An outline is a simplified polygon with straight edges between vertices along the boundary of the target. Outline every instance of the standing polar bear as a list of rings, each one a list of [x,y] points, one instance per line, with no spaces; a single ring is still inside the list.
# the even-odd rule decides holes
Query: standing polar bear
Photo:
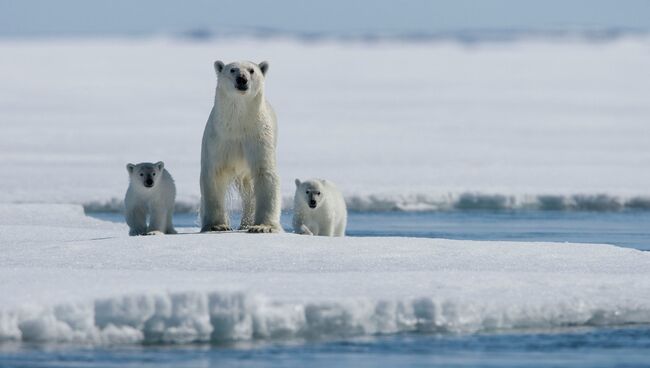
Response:
[[[220,61],[216,61],[214,65],[218,80],[214,104],[205,128],[202,143],[200,184],[201,190],[201,206],[200,213],[202,226],[201,231],[227,231],[231,230],[225,203],[226,195],[232,182],[242,197],[243,210],[240,228],[253,232],[281,232],[280,219],[280,184],[276,169],[277,126],[275,114],[270,104],[266,101],[264,93],[264,82],[268,67],[267,61],[257,64],[245,61],[235,62],[225,65]]]
[[[313,179],[302,182],[298,179],[295,179],[296,191],[294,199],[294,208],[293,227],[295,232],[299,234],[329,236],[344,236],[347,222],[347,210],[345,202],[341,194],[333,183],[329,181],[321,179]]]

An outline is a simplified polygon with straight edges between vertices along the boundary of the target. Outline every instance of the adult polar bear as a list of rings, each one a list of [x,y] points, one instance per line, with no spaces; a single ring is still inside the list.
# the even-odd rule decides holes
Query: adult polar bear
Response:
[[[270,104],[266,101],[264,93],[264,79],[269,67],[267,61],[259,64],[242,61],[225,65],[220,61],[216,61],[214,65],[218,80],[216,90],[214,105],[204,131],[202,144],[200,185],[201,189],[201,211],[202,232],[211,231],[227,231],[231,230],[225,204],[226,194],[233,182],[242,197],[243,210],[240,228],[253,232],[281,232],[280,219],[281,204],[279,179],[276,170],[277,125],[276,116]]]

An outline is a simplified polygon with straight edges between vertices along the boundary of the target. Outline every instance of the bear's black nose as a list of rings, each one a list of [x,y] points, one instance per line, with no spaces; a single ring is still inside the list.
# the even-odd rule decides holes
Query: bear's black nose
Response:
[[[153,182],[154,183],[152,179],[150,178],[146,180],[145,183],[146,186],[149,187],[153,186]]]
[[[315,200],[311,200],[309,201],[309,205],[311,208],[315,208],[316,206],[316,202]]]
[[[240,76],[236,78],[236,83],[243,86],[247,84],[248,80],[245,78]]]

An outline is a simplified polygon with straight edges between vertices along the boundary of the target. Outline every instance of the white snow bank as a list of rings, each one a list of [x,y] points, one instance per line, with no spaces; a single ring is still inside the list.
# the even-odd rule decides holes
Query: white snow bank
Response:
[[[558,208],[580,208],[573,196],[610,198],[605,208],[628,208],[631,200],[650,197],[650,144],[650,107],[649,38],[639,37],[600,43],[561,42],[525,42],[468,47],[451,43],[321,43],[228,39],[204,42],[140,39],[132,40],[0,41],[0,173],[0,202],[72,203],[117,208],[127,188],[126,162],[163,160],[176,180],[179,202],[186,210],[198,204],[200,141],[212,103],[215,84],[213,60],[269,59],[271,67],[267,82],[267,95],[280,117],[278,160],[284,198],[293,196],[293,178],[324,177],[336,182],[355,209],[431,209],[483,204],[497,206],[537,206],[542,195],[561,198],[550,203]],[[462,200],[468,195],[481,201]]]
[[[327,238],[299,236],[294,234],[262,235],[240,233],[218,234],[181,234],[174,236],[127,237],[127,227],[85,218],[78,206],[0,205],[0,340],[111,343],[209,341],[279,338],[308,338],[412,331],[467,332],[501,329],[577,325],[611,325],[650,322],[650,253],[606,245],[455,241],[436,239],[388,238]],[[8,219],[12,213],[20,214],[22,225]]]
[[[389,299],[379,300],[361,298],[339,301],[290,302],[273,300],[258,295],[237,292],[179,293],[141,294],[101,299],[85,303],[65,303],[54,306],[26,308],[10,312],[0,311],[0,341],[49,342],[68,342],[102,344],[217,342],[236,340],[339,337],[407,332],[471,332],[501,329],[546,328],[566,326],[594,326],[639,323],[650,323],[650,305],[597,298],[587,301],[578,297],[554,301],[534,301],[515,303],[457,300],[436,296],[394,300]]]

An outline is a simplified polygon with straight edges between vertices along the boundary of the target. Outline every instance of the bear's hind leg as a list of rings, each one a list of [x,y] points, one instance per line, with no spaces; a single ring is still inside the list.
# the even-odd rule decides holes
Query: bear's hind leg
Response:
[[[237,188],[241,198],[242,202],[242,216],[240,226],[240,230],[248,230],[250,226],[254,225],[255,207],[255,203],[254,190],[251,178],[247,176],[245,176],[238,179],[235,184]]]

